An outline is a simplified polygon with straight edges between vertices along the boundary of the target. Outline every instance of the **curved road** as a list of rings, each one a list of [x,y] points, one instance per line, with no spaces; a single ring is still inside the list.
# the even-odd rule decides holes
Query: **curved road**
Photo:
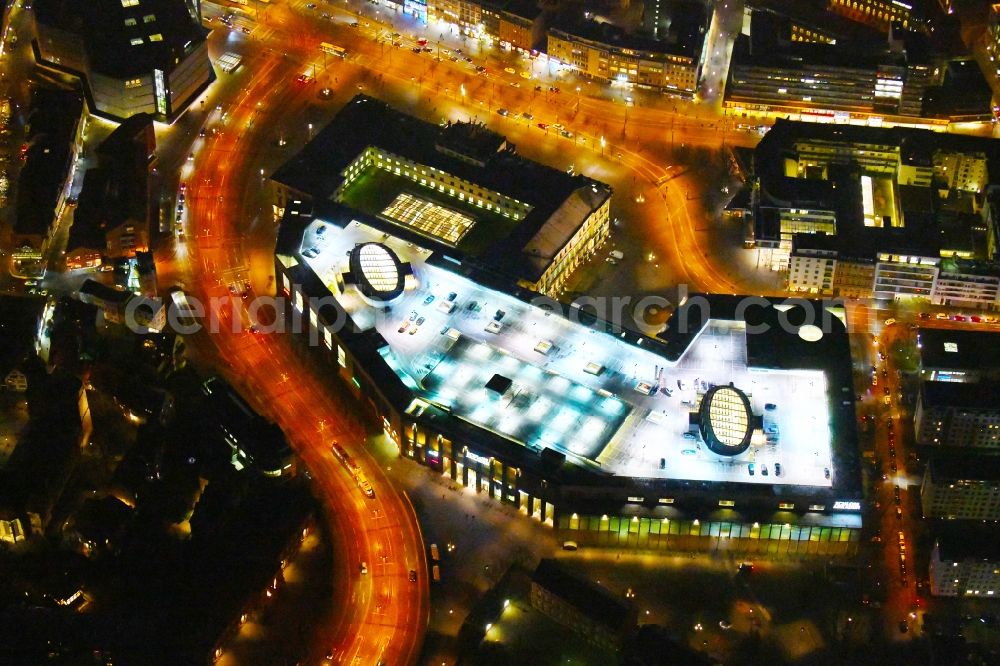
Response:
[[[278,117],[302,111],[308,100],[303,91],[287,84],[295,69],[282,55],[272,54],[257,59],[255,73],[229,111],[224,130],[201,149],[189,181],[188,204],[194,242],[187,243],[187,265],[194,270],[189,289],[208,303],[213,297],[221,301],[212,311],[219,321],[218,332],[199,334],[194,341],[198,353],[214,355],[237,387],[281,426],[315,480],[314,486],[328,512],[327,517],[342,566],[337,566],[333,592],[337,612],[311,648],[309,663],[321,663],[329,652],[334,663],[355,664],[413,664],[418,657],[428,614],[428,588],[422,540],[412,506],[390,483],[364,447],[365,431],[358,417],[357,403],[339,397],[294,350],[288,336],[255,334],[244,330],[228,303],[227,272],[243,263],[237,222],[251,217],[249,191],[256,178],[257,156],[265,139],[258,135]],[[351,452],[377,490],[375,499],[365,497],[329,450],[335,439]],[[420,572],[416,584],[407,580],[410,569]],[[361,573],[361,562],[367,563],[368,574]]]

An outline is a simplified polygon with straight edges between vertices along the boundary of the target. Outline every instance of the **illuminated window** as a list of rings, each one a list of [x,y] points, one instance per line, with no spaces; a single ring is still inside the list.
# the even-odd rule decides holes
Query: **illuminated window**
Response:
[[[140,87],[142,84],[142,78],[135,78],[137,79],[132,79],[125,82],[125,87],[130,89]]]
[[[157,33],[150,35],[149,38],[151,42],[159,42],[163,40],[162,34],[158,33]]]
[[[126,18],[124,21],[125,26],[133,26],[137,25],[137,22],[135,18]]]
[[[139,4],[139,0],[121,0],[121,5],[124,7],[131,7],[138,6]]]
[[[145,15],[143,18],[143,22],[147,24],[151,23],[156,21],[156,18],[154,14],[148,14],[150,15]]]
[[[135,46],[143,44],[143,39],[139,38],[132,38],[129,43],[133,46]]]

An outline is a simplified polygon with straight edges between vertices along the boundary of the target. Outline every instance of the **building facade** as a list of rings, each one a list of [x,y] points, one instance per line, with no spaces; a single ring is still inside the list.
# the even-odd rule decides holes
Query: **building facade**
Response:
[[[81,8],[65,0],[40,0],[32,5],[34,38],[32,44],[38,65],[81,79],[90,112],[115,120],[123,120],[140,113],[150,114],[160,121],[173,121],[214,79],[214,72],[208,56],[206,34],[183,0],[144,0],[140,3],[121,0],[94,0]]]
[[[929,562],[930,593],[936,596],[989,598],[1000,595],[1000,550],[997,545],[1000,541],[1000,534],[992,527],[973,528],[963,527],[959,529],[941,529],[935,538]]]
[[[966,456],[957,459],[938,459],[930,461],[925,472],[921,488],[921,503],[924,517],[954,520],[970,520],[993,521],[1000,520],[1000,459]]]
[[[905,28],[915,28],[921,25],[923,18],[923,14],[919,7],[915,9],[914,5],[924,0],[830,0],[829,5],[831,10],[852,20],[872,26],[882,30],[888,30],[893,23],[899,23]]]
[[[596,80],[637,86],[692,95],[697,86],[703,59],[704,35],[700,32],[672,45],[652,39],[630,36],[613,29],[607,24],[599,24],[592,21],[560,22],[549,28],[547,38],[547,52],[549,57],[571,66],[586,76]]]
[[[1000,392],[1000,386],[992,382],[975,383],[943,382],[923,382],[918,396],[914,419],[916,440],[920,444],[937,447],[966,447],[1000,450]]]

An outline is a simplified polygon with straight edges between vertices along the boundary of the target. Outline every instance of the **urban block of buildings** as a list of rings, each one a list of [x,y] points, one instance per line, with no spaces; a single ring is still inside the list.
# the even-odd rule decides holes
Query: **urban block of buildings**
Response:
[[[875,0],[868,2],[811,2],[779,3],[772,0],[758,0],[747,6],[743,32],[734,44],[725,104],[737,113],[749,111],[788,114],[822,122],[888,122],[946,127],[950,121],[990,120],[991,91],[977,64],[969,57],[951,31],[915,18],[908,3]]]
[[[936,304],[963,307],[996,308],[1000,303],[1000,258],[997,254],[1000,225],[996,205],[1000,167],[997,140],[907,128],[864,127],[778,120],[755,149],[750,199],[744,211],[748,232],[747,245],[761,249],[773,270],[788,270],[788,289],[799,293],[894,300],[921,299]]]
[[[674,92],[686,96],[694,95],[699,80],[707,46],[706,37],[710,15],[703,2],[692,1],[671,4],[663,9],[664,17],[656,26],[669,25],[669,30],[656,32],[656,36],[627,33],[609,23],[601,23],[581,16],[563,15],[553,20],[548,30],[546,51],[549,57],[569,65],[582,74],[596,80],[620,84],[629,84],[641,88]]]
[[[37,0],[31,4],[33,20],[32,48],[38,65],[79,78],[90,112],[119,122],[139,113],[151,114],[159,121],[173,121],[215,78],[207,50],[206,31],[184,0],[92,0],[82,3],[71,0]]]
[[[645,3],[642,23],[629,32],[596,17],[577,6],[563,7],[527,0],[428,0],[422,10],[415,2],[410,10],[404,4],[404,12],[433,21],[443,21],[457,26],[462,33],[473,37],[494,39],[503,47],[534,54],[545,53],[549,59],[567,66],[596,81],[640,87],[689,97],[694,94],[705,57],[705,41],[710,15],[706,3],[699,0],[653,0]]]
[[[327,365],[355,393],[403,454],[559,530],[565,538],[584,543],[703,549],[716,538],[733,539],[733,547],[801,552],[850,552],[861,527],[857,439],[846,330],[837,312],[815,301],[788,308],[778,301],[722,296],[691,297],[658,339],[635,334],[538,296],[552,289],[546,273],[562,274],[575,261],[558,246],[589,248],[574,240],[603,234],[610,191],[598,182],[567,175],[495,150],[504,140],[477,125],[433,126],[393,110],[383,103],[360,95],[274,176],[279,230],[275,259],[277,288],[290,299],[289,315],[301,322],[301,352]],[[536,184],[533,195],[515,188],[522,177]],[[540,233],[549,249],[533,253]]]

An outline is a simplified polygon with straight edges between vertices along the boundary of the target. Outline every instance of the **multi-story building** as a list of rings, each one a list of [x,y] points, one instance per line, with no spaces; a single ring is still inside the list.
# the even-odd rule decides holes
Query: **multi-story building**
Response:
[[[38,0],[32,4],[34,38],[32,44],[38,65],[81,79],[90,112],[119,121],[140,113],[148,113],[163,121],[173,121],[215,78],[208,55],[206,33],[183,0],[92,0],[82,3],[65,0]]]
[[[1000,520],[1000,457],[963,456],[958,458],[935,458],[928,463],[921,486],[921,501],[924,518],[995,521]]]
[[[464,34],[476,36],[487,34],[483,22],[483,10],[490,6],[482,0],[429,0],[427,4],[427,14],[429,20],[438,20],[457,25]]]
[[[675,7],[669,38],[658,39],[627,34],[610,24],[573,17],[565,17],[555,22],[548,30],[548,56],[571,66],[593,79],[677,92],[681,94],[692,95],[696,89],[703,61],[708,17],[703,4],[694,2]]]
[[[1000,381],[1000,334],[993,332],[966,330],[953,330],[934,328],[920,328],[917,338],[920,355],[920,376],[924,381],[974,383],[985,381]]]
[[[47,250],[56,229],[56,223],[65,210],[75,172],[76,161],[82,148],[86,120],[83,114],[83,101],[77,93],[37,86],[32,95],[26,131],[27,150],[24,163],[18,175],[14,223],[10,240],[12,274],[24,277],[40,273],[43,253]]]
[[[931,594],[936,596],[989,597],[1000,596],[1000,532],[993,526],[945,525],[935,527],[934,542],[929,562],[929,578]]]
[[[545,16],[537,2],[530,0],[506,0],[499,10],[498,32],[497,37],[502,45],[508,45],[512,48],[528,52],[544,48],[545,36]]]
[[[945,128],[950,120],[961,121],[990,118],[989,88],[970,60],[958,60],[935,45],[930,35],[907,30],[896,22],[886,36],[869,30],[843,30],[839,24],[844,20],[823,20],[801,3],[791,3],[792,9],[764,0],[749,11],[745,32],[735,40],[724,105],[739,112],[770,111],[822,122],[847,121],[862,123],[875,119]]]
[[[789,3],[782,0],[748,0],[744,4],[744,32],[749,31],[749,25],[755,12],[767,12],[780,18],[783,29],[788,28],[781,36],[786,36],[793,42],[832,44],[851,42],[879,40],[884,39],[883,31],[848,19],[842,15],[829,10],[827,0],[803,0],[799,2]]]
[[[281,325],[297,333],[295,350],[339,379],[403,455],[540,522],[581,545],[703,549],[724,541],[727,547],[746,551],[846,554],[856,550],[861,524],[861,491],[847,332],[835,309],[815,300],[785,308],[780,300],[692,294],[674,316],[657,338],[636,334],[608,321],[617,316],[605,309],[596,317],[537,294],[520,273],[541,228],[552,244],[585,226],[594,209],[589,199],[572,197],[581,188],[600,196],[603,185],[496,153],[504,138],[477,126],[438,127],[406,116],[369,97],[359,96],[274,176],[279,229],[275,255],[276,285],[287,306]],[[505,215],[496,215],[497,194],[512,199]]]
[[[68,269],[100,266],[104,258],[134,257],[137,252],[147,251],[150,246],[150,224],[158,210],[154,198],[150,194],[150,173],[155,161],[155,137],[152,118],[149,114],[138,114],[123,122],[97,149],[98,165],[85,173],[66,247],[65,261]]]
[[[934,447],[965,447],[991,449],[1000,449],[1000,383],[987,381],[976,383],[933,381],[924,381],[918,396],[914,418],[916,440],[919,444]]]
[[[829,8],[833,11],[852,20],[884,30],[888,30],[893,23],[899,23],[905,28],[915,29],[922,26],[926,21],[926,14],[924,6],[925,0],[829,0]]]
[[[990,165],[1000,165],[998,141],[905,128],[874,128],[778,120],[755,150],[753,188],[744,214],[753,216],[754,245],[775,250],[772,266],[788,269],[788,287],[792,292],[887,299],[922,299],[935,304],[987,308],[1000,307],[1000,261],[995,241],[1000,225],[993,200],[998,187],[990,175]]]
[[[340,174],[319,184],[313,175],[292,162],[273,176],[278,184],[276,212],[280,217],[288,202],[301,194],[331,199],[347,205],[361,206],[358,191],[368,187],[373,179],[386,185],[385,193],[364,206],[370,214],[394,218],[409,231],[449,249],[450,256],[472,258],[523,287],[543,294],[558,295],[574,269],[606,241],[610,232],[610,187],[581,176],[572,176],[519,157],[505,138],[476,123],[455,123],[442,128],[397,112],[377,100],[359,96],[341,113],[337,120],[312,142],[303,155],[318,162],[314,168]],[[374,125],[363,113],[382,122]],[[395,200],[382,200],[394,191]],[[318,190],[320,184],[331,188]]]

